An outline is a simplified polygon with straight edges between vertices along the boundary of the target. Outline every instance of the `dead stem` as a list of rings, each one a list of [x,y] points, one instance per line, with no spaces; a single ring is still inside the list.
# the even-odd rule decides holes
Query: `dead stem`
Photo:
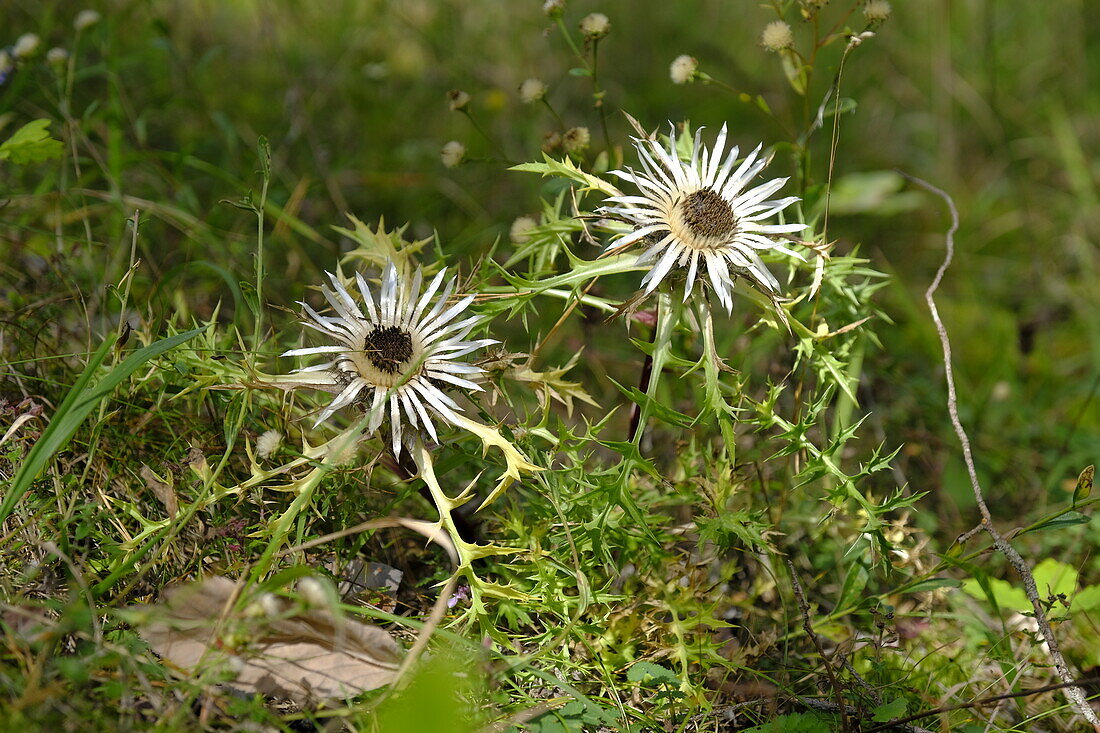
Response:
[[[970,442],[959,416],[956,387],[953,374],[951,344],[934,299],[934,295],[953,259],[955,247],[954,236],[959,226],[959,214],[951,196],[941,189],[919,178],[898,171],[902,176],[940,198],[947,204],[953,221],[945,236],[945,257],[925,295],[942,347],[948,393],[948,409],[951,421],[961,446],[974,496],[981,515],[980,525],[962,536],[969,538],[979,530],[988,533],[996,547],[1021,576],[1027,597],[1032,605],[1035,619],[1047,645],[1052,663],[1065,688],[1068,700],[1096,730],[1100,731],[1100,720],[1088,703],[1084,692],[1075,682],[1061,652],[1045,611],[1031,570],[1020,554],[1007,542],[994,525],[977,475]]]

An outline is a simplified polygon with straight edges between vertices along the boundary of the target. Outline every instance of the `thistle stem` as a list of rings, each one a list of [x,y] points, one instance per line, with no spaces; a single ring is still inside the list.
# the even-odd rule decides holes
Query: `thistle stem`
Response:
[[[632,443],[639,444],[645,429],[650,412],[649,404],[655,401],[661,375],[671,349],[672,338],[682,310],[682,304],[665,291],[658,292],[657,323],[652,344],[652,352],[648,360],[650,369],[646,386],[646,395],[648,399],[639,412],[637,422],[633,426]]]

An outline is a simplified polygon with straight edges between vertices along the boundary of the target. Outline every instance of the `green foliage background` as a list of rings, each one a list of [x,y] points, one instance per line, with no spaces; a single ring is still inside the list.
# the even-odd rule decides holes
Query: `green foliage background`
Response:
[[[512,220],[533,214],[560,189],[508,167],[540,158],[543,135],[557,127],[546,108],[520,103],[515,90],[526,77],[541,77],[564,124],[589,127],[595,152],[604,147],[589,80],[571,73],[570,51],[534,0],[329,0],[318,2],[239,0],[117,0],[96,5],[104,20],[76,36],[71,2],[14,0],[0,8],[0,47],[27,31],[43,37],[38,60],[14,71],[0,87],[0,140],[38,118],[67,146],[62,162],[0,162],[0,316],[4,324],[1,434],[24,393],[56,406],[82,371],[82,359],[119,328],[118,294],[126,291],[133,322],[185,330],[209,320],[251,327],[249,276],[254,270],[256,216],[223,202],[259,197],[258,138],[271,147],[263,301],[285,330],[293,307],[352,244],[332,227],[350,226],[345,215],[407,228],[409,241],[438,236],[438,255],[468,271],[490,251],[503,262]],[[939,297],[953,339],[962,418],[971,433],[989,504],[1004,530],[1030,525],[1073,504],[1077,475],[1100,454],[1100,251],[1100,174],[1097,77],[1100,71],[1100,12],[1083,0],[1053,3],[895,0],[892,17],[847,58],[839,94],[856,105],[839,118],[828,233],[839,256],[858,252],[891,279],[874,297],[879,310],[860,370],[860,409],[870,413],[847,457],[864,459],[875,446],[901,451],[872,482],[880,498],[901,485],[922,497],[904,522],[909,551],[931,566],[978,519],[960,453],[947,421],[941,352],[921,296],[942,258],[942,203],[906,187],[894,168],[934,182],[953,196],[962,216],[958,255]],[[793,176],[791,185],[810,205],[822,201],[829,166],[831,117],[811,141],[802,169],[789,140],[807,125],[832,82],[844,42],[821,52],[808,95],[794,94],[778,57],[759,46],[760,29],[782,11],[802,46],[812,31],[793,2],[572,0],[565,11],[570,29],[588,12],[606,12],[613,27],[598,49],[611,142],[626,144],[626,110],[649,129],[686,119],[713,132],[725,121],[739,144],[777,146],[770,174]],[[1005,622],[1018,600],[998,585],[1016,578],[995,561],[952,569],[973,593],[929,601],[916,612],[931,660],[906,682],[879,658],[867,663],[915,707],[921,676],[974,685],[1006,676],[1013,691],[1050,680],[1027,663],[1036,645]],[[897,587],[844,555],[859,523],[847,516],[829,525],[827,505],[806,501],[793,506],[814,542],[797,564],[822,585],[815,605],[847,600]],[[213,418],[198,421],[183,403],[141,393],[124,411],[156,413],[158,428],[107,432],[106,455],[129,481],[153,454],[180,460],[195,433],[215,442],[228,429]],[[573,373],[602,405],[621,398],[610,382],[637,384],[638,353],[624,338],[611,343],[572,320],[545,354],[549,364],[563,364],[583,345],[584,355]],[[1030,532],[1017,543],[1026,558],[1056,558],[1079,573],[1079,589],[1100,582],[1095,522],[1085,514],[1053,531]],[[584,630],[604,665],[601,687],[639,696],[645,678],[623,680],[611,673],[636,660],[628,644],[646,635],[624,614],[609,613]],[[94,509],[73,502],[42,538],[78,545],[109,521]],[[523,344],[552,326],[561,308],[500,323],[505,342]],[[1083,672],[1100,662],[1087,647],[1095,632],[1083,606],[1067,652]],[[719,84],[673,85],[668,64],[686,52]],[[342,472],[324,509],[333,528],[341,525],[356,478]],[[494,519],[515,535],[554,524],[551,508]],[[53,670],[56,680],[88,695],[73,708],[88,712],[116,694]],[[148,597],[182,568],[165,559],[165,578],[153,571],[112,602]],[[1020,730],[1070,716],[1053,695],[1039,711],[1019,706]],[[822,608],[822,632],[855,639],[877,621],[831,618]],[[599,725],[608,710],[574,702],[560,714],[561,725]],[[72,92],[41,57],[54,44],[72,52]],[[763,346],[734,342],[780,377],[790,359],[765,356],[778,337],[763,335]],[[31,706],[24,668],[8,659],[4,683],[12,699]],[[467,145],[467,162],[445,170],[438,151],[450,139]],[[786,659],[785,673],[820,671],[808,646]],[[92,671],[118,667],[118,648],[99,648],[84,660]],[[11,479],[23,452],[14,442],[0,448],[1,479]],[[522,694],[477,692],[504,711],[521,707]],[[563,497],[585,476],[556,475],[543,489]],[[470,92],[470,116],[447,110],[446,91]],[[697,470],[692,447],[675,477],[686,505],[697,499],[678,482]],[[135,271],[127,281],[134,210],[142,212]],[[723,525],[720,512],[709,529],[717,539],[744,529],[741,515]],[[74,630],[89,624],[72,604],[59,611]],[[99,473],[80,465],[81,476],[61,473],[71,490]],[[739,303],[734,321],[747,328],[759,315]],[[933,649],[962,635],[963,650],[937,656]],[[201,366],[179,360],[179,388]],[[575,253],[592,260],[599,249],[577,239]],[[784,731],[817,719],[801,709]],[[78,444],[95,445],[97,427],[88,425]],[[516,610],[512,631],[532,621]],[[267,359],[282,349],[274,344],[257,349]],[[761,621],[760,634],[782,635]]]

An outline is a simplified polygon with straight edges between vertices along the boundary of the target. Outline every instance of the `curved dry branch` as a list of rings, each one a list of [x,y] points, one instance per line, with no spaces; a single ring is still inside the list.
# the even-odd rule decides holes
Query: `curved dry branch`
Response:
[[[966,535],[971,536],[977,531],[984,531],[991,537],[994,544],[1021,576],[1026,595],[1033,607],[1035,619],[1047,645],[1052,664],[1065,687],[1066,695],[1072,705],[1096,730],[1100,732],[1100,719],[1087,701],[1084,691],[1078,686],[1066,663],[1048,619],[1032,573],[1027,563],[994,526],[976,471],[969,439],[959,417],[956,387],[953,372],[950,338],[940,316],[934,297],[953,259],[955,249],[954,236],[959,226],[959,214],[951,196],[941,189],[921,179],[898,171],[902,175],[912,182],[939,197],[947,204],[953,221],[945,236],[945,257],[925,295],[939,338],[944,356],[945,374],[948,391],[948,409],[951,421],[961,446],[974,496],[981,515],[981,524]]]

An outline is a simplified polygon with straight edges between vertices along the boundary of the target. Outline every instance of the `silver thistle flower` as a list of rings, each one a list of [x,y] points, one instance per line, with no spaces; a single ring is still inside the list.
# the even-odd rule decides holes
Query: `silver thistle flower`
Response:
[[[683,163],[677,155],[675,128],[670,135],[668,149],[654,139],[634,139],[644,173],[630,168],[610,172],[636,186],[640,195],[624,195],[607,198],[613,205],[604,207],[599,211],[625,219],[634,229],[613,239],[607,246],[608,252],[618,252],[646,239],[652,242],[638,260],[638,264],[656,262],[642,280],[646,293],[651,293],[675,266],[688,268],[684,299],[691,293],[700,263],[704,263],[711,286],[727,312],[732,310],[733,277],[742,276],[771,298],[778,296],[780,286],[757,252],[775,250],[803,261],[802,255],[784,246],[785,238],[776,239],[772,237],[802,231],[808,227],[802,224],[769,224],[765,222],[796,201],[797,197],[767,200],[789,180],[781,177],[751,188],[747,187],[769,162],[759,158],[760,145],[734,169],[740,151],[735,146],[724,156],[727,131],[724,124],[711,151],[701,145],[700,130],[696,132],[691,160]]]
[[[435,298],[447,271],[438,272],[421,295],[422,273],[418,268],[409,287],[402,287],[392,261],[385,269],[377,304],[363,275],[355,276],[366,314],[337,277],[328,272],[333,288],[322,287],[322,292],[335,315],[322,315],[305,303],[300,303],[308,317],[301,323],[337,341],[337,345],[292,349],[281,356],[332,355],[332,361],[295,371],[312,373],[311,385],[337,393],[331,403],[319,414],[318,424],[340,409],[354,403],[369,405],[368,433],[375,433],[388,415],[394,452],[399,454],[404,426],[426,431],[433,441],[438,441],[433,417],[455,425],[460,407],[442,389],[449,386],[477,392],[483,389],[469,378],[484,373],[480,367],[455,360],[498,341],[491,339],[465,340],[482,319],[477,315],[455,321],[475,299],[471,294],[446,307],[457,281],[453,277]]]

